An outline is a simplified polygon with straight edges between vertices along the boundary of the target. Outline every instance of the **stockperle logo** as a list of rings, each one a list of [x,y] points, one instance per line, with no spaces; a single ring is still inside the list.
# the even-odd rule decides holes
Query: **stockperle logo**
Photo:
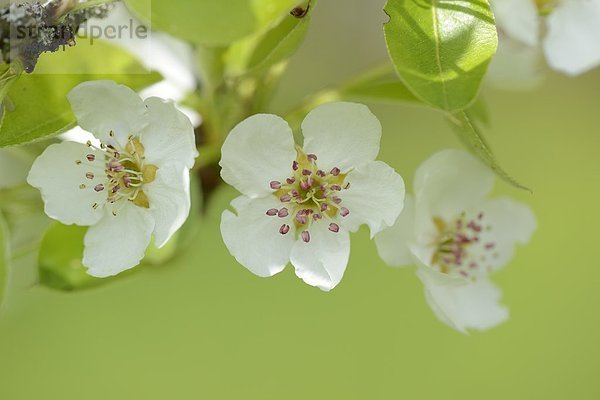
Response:
[[[121,1],[112,2],[98,5],[94,2],[82,3],[55,0],[44,4],[24,2],[20,4],[13,3],[0,9],[0,53],[5,63],[20,63],[26,72],[35,72],[39,74],[80,74],[88,72],[82,63],[39,63],[40,56],[45,53],[66,53],[71,52],[75,55],[83,55],[91,51],[100,57],[106,50],[115,46],[123,50],[127,50],[141,60],[152,56],[152,33],[150,25],[137,19]],[[120,72],[113,62],[106,62],[98,72],[108,74]],[[128,72],[142,74],[149,73],[146,69],[139,66]],[[144,15],[150,15],[150,0],[144,2],[147,9]],[[58,54],[46,57],[62,57]]]

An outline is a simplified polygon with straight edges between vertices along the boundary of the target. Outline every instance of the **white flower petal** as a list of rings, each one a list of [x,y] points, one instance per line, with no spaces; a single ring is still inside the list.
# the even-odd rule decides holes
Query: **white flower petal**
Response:
[[[548,63],[552,68],[570,75],[577,75],[585,72],[600,65],[600,1],[578,0],[561,2],[547,18],[548,31],[544,41],[544,50]]]
[[[105,178],[104,154],[79,143],[65,141],[61,143],[49,146],[35,161],[28,176],[28,183],[40,190],[45,204],[45,211],[48,216],[68,225],[75,224],[85,226],[94,224],[99,221],[103,214],[101,205],[106,202],[106,192],[95,192],[94,187],[104,181],[100,178]],[[95,155],[95,161],[89,162],[86,158],[88,154]],[[85,174],[89,172],[94,173],[94,179],[88,179]],[[84,189],[80,189],[80,185],[85,185]],[[99,204],[95,210],[93,204]],[[82,162],[78,166],[77,162]]]
[[[90,21],[94,26],[104,30],[113,27],[126,26],[130,28],[127,34],[120,34],[114,39],[109,39],[105,35],[102,39],[125,49],[133,55],[150,71],[157,71],[165,78],[164,82],[168,82],[173,91],[169,93],[162,92],[160,97],[172,99],[178,101],[183,99],[186,94],[193,91],[197,85],[195,73],[193,48],[188,43],[159,31],[148,31],[145,36],[128,34],[131,32],[136,32],[144,26],[131,13],[123,3],[115,2],[111,11],[106,18],[96,18]]]
[[[406,266],[414,264],[414,258],[408,244],[415,240],[414,219],[414,199],[411,195],[407,195],[405,201],[403,210],[393,226],[382,231],[375,235],[374,239],[379,255],[385,263],[391,266]]]
[[[350,187],[339,196],[343,199],[342,205],[350,210],[350,214],[342,220],[344,227],[352,232],[358,230],[359,226],[366,223],[370,227],[371,237],[386,227],[392,226],[402,211],[405,194],[405,187],[402,177],[392,168],[383,162],[375,161],[352,170],[347,177],[346,181],[350,183]]]
[[[543,51],[541,46],[532,47],[521,43],[506,36],[500,36],[498,49],[496,54],[490,63],[486,77],[487,81],[492,85],[497,88],[506,90],[523,91],[531,90],[541,85],[545,78],[544,61]]]
[[[195,143],[194,129],[190,121],[182,112],[178,110],[173,102],[154,97],[144,100],[148,111],[148,124],[141,132],[141,141],[145,149],[145,161],[150,164],[160,165],[181,165],[189,169],[192,168],[198,155]]]
[[[88,268],[88,272],[91,276],[102,278],[112,276],[138,265],[143,258],[147,247],[150,242],[154,224],[153,218],[147,210],[126,202],[115,218],[107,209],[103,218],[95,225],[90,227],[84,239],[85,248],[84,250],[83,265]]]
[[[540,24],[540,20],[535,2],[531,0],[492,0],[490,3],[492,7],[498,28],[512,38],[530,46],[535,46],[539,43]]]
[[[124,85],[120,85],[112,81],[90,81],[78,84],[67,96],[79,124],[83,129],[92,133],[103,142],[108,144],[119,143],[122,147],[126,144],[129,136],[142,130],[147,124],[146,108],[140,97],[132,90]],[[114,132],[114,137],[110,136],[110,131]]]
[[[452,280],[428,268],[419,268],[417,274],[425,286],[426,299],[438,319],[460,332],[467,333],[467,329],[486,330],[502,323],[508,319],[508,309],[499,303],[503,293],[487,279],[481,279],[473,283],[456,279]]]
[[[222,168],[221,175],[225,182],[233,186],[242,193],[250,197],[260,197],[271,193],[270,181],[281,181],[292,174],[292,162],[297,158],[292,131],[287,122],[277,116],[268,114],[258,114],[248,118],[237,125],[229,134],[222,148],[222,158],[219,164]]]
[[[188,169],[171,165],[167,165],[157,170],[156,180],[144,186],[144,192],[147,196],[150,204],[150,212],[155,221],[154,234],[155,245],[160,248],[165,245],[174,233],[181,227],[188,217],[191,205],[190,192],[190,174]]]
[[[237,215],[229,210],[223,211],[221,223],[221,231],[224,242],[230,252],[238,262],[255,274],[262,277],[272,276],[282,271],[289,261],[291,249],[294,244],[294,233],[293,228],[285,235],[279,233],[280,228],[286,221],[277,217],[271,217],[266,215],[267,210],[280,207],[281,203],[273,196],[263,198],[251,199],[245,196],[239,196],[230,205],[236,210]]]
[[[357,167],[375,160],[380,148],[381,124],[365,105],[345,102],[336,102],[322,105],[314,109],[307,115],[302,124],[302,130],[304,137],[304,149],[307,154],[314,154],[318,156],[318,166],[325,171],[337,166],[345,173],[351,168]]]
[[[527,244],[536,228],[536,220],[534,215],[530,208],[523,204],[515,202],[508,198],[500,198],[488,201],[478,210],[483,213],[485,224],[490,226],[491,229],[482,231],[480,241],[484,244],[490,243],[494,245],[492,257],[487,255],[486,266],[497,269],[507,264],[514,254],[515,244]],[[476,258],[481,258],[482,254],[473,256]]]
[[[0,189],[14,187],[26,183],[27,177],[32,161],[28,155],[17,148],[12,149],[0,149]]]
[[[426,208],[430,215],[435,215],[452,218],[461,212],[480,204],[493,187],[495,178],[493,172],[473,156],[463,150],[444,150],[434,155],[424,162],[417,170],[414,182],[416,202],[420,209]]]
[[[296,275],[309,285],[317,287],[325,291],[330,291],[341,281],[347,265],[350,251],[350,241],[348,232],[343,229],[337,233],[329,231],[326,223],[317,223],[312,225],[310,232],[311,238],[309,243],[306,243],[301,240],[297,240],[292,250],[290,258],[292,263],[295,268]]]

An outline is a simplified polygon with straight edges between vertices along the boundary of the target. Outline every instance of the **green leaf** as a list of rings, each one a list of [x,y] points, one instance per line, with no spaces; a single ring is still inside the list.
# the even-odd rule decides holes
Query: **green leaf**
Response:
[[[477,96],[481,82],[490,61],[497,49],[497,36],[493,14],[487,0],[388,0],[385,10],[391,19],[384,26],[385,36],[389,54],[398,74],[410,90],[419,98],[434,107],[453,112],[467,108]]]
[[[9,254],[9,244],[7,227],[3,217],[0,212],[0,305],[4,297],[7,281],[8,266]]]
[[[156,82],[161,78],[158,74],[145,72],[140,63],[128,53],[113,45],[97,41],[92,45],[82,39],[79,44],[64,51],[44,55],[40,60],[33,75],[23,74],[20,79],[13,83],[8,96],[14,106],[13,110],[5,110],[4,120],[0,132],[0,147],[23,144],[58,134],[75,124],[75,118],[66,97],[69,91],[81,82],[102,79],[111,79],[137,90]],[[118,75],[105,73],[107,60],[110,60],[110,72],[119,71]],[[56,74],[69,71],[79,71],[85,73],[73,74]]]
[[[447,116],[450,123],[457,136],[469,151],[480,159],[488,166],[502,179],[511,185],[520,189],[526,190],[531,192],[531,190],[514,179],[506,172],[500,166],[483,136],[466,112],[457,112],[459,113],[449,114]]]
[[[312,13],[313,8],[312,5],[307,14],[301,18],[296,18],[288,13],[271,29],[262,36],[256,45],[247,65],[248,70],[263,70],[284,61],[293,55],[303,42],[307,32]]]
[[[176,233],[166,245],[159,250],[152,241],[146,250],[145,256],[141,264],[116,276],[107,278],[96,278],[87,274],[87,270],[82,263],[84,248],[84,238],[88,227],[68,226],[56,222],[45,234],[41,244],[38,266],[41,285],[57,290],[68,291],[82,290],[103,285],[138,272],[145,266],[162,264],[171,259],[177,254],[180,247],[180,237],[183,231]]]
[[[68,226],[56,223],[52,228],[47,231],[42,242],[39,255],[39,265],[38,263],[40,284],[47,287],[59,290],[73,290],[93,287],[104,283],[108,280],[95,278],[86,273],[86,269],[81,263],[84,247],[83,240],[88,227]]]
[[[127,6],[143,20],[150,22],[153,29],[164,31],[172,35],[193,43],[211,46],[220,46],[225,45],[252,33],[258,26],[255,13],[249,0],[197,0],[187,1],[153,0],[148,8],[148,0],[126,0]]]
[[[311,1],[311,5],[304,4],[300,6],[308,11],[302,18],[293,17],[290,13],[294,4],[290,4],[284,9],[280,8],[280,14],[276,16],[270,15],[271,22],[266,28],[232,44],[225,55],[227,64],[227,75],[232,76],[239,76],[251,72],[258,74],[271,67],[291,57],[301,45],[306,35],[315,1]]]
[[[339,96],[343,99],[362,102],[372,102],[410,104],[414,104],[423,105],[423,102],[416,97],[398,78],[390,64],[385,66],[375,69],[359,77],[353,81],[339,89]]]
[[[466,113],[473,122],[481,124],[484,126],[489,127],[491,122],[489,113],[488,106],[480,95],[473,104],[469,108],[465,110]]]

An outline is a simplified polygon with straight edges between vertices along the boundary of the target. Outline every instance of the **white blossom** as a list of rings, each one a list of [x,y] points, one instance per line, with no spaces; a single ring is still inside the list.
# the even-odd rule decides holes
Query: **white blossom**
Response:
[[[363,224],[368,224],[373,235],[395,222],[403,206],[404,196],[404,184],[402,178],[388,165],[375,159],[379,151],[381,125],[367,107],[359,104],[338,102],[322,105],[309,113],[302,124],[304,147],[295,145],[292,130],[284,120],[274,115],[260,114],[248,118],[233,129],[222,147],[222,178],[243,194],[230,204],[236,212],[226,211],[222,214],[221,231],[226,246],[238,262],[260,277],[267,277],[281,272],[289,262],[294,266],[296,274],[308,284],[326,291],[333,289],[341,280],[348,262],[350,247],[349,232],[354,232]]]
[[[129,88],[110,81],[93,81],[80,84],[68,94],[68,98],[81,128],[92,133],[99,141],[100,145],[75,143],[67,141],[49,146],[35,162],[29,174],[28,182],[41,191],[47,215],[65,224],[90,226],[86,235],[83,263],[91,275],[98,277],[111,276],[139,264],[152,237],[158,247],[163,246],[187,218],[190,209],[189,172],[197,155],[192,125],[187,117],[175,108],[174,104],[155,97],[143,100]]]
[[[489,275],[507,264],[513,256],[515,244],[527,244],[536,226],[534,216],[528,207],[506,198],[488,199],[494,183],[494,174],[478,160],[466,152],[457,150],[447,150],[436,154],[422,164],[416,172],[413,196],[407,196],[405,208],[394,226],[378,234],[375,239],[379,254],[386,263],[393,266],[417,265],[417,274],[424,284],[427,301],[439,319],[459,331],[465,332],[469,329],[485,330],[507,320],[508,310],[500,304],[501,292],[489,279]]]
[[[514,87],[520,83],[528,87],[539,83],[543,74],[541,69],[542,53],[551,68],[572,76],[584,73],[600,65],[600,4],[600,0],[560,0],[556,1],[514,0],[493,0],[491,4],[494,12],[500,36],[499,50],[490,67],[491,78],[494,82]]]

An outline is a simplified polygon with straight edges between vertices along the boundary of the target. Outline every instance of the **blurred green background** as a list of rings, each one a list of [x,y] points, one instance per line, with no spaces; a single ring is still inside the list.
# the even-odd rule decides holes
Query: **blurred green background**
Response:
[[[149,268],[103,287],[69,295],[34,286],[33,257],[24,257],[12,266],[12,288],[0,318],[0,400],[191,399],[599,399],[598,372],[600,365],[600,259],[598,252],[600,205],[600,70],[574,79],[551,74],[543,87],[531,92],[504,92],[486,88],[484,92],[493,122],[488,137],[506,170],[535,190],[533,195],[498,182],[497,191],[531,204],[540,225],[530,245],[519,249],[513,262],[493,278],[501,286],[512,316],[507,323],[491,331],[463,336],[437,321],[425,303],[422,286],[411,269],[396,270],[383,265],[365,228],[353,236],[351,259],[343,282],[330,294],[309,287],[295,277],[291,268],[271,279],[259,279],[235,262],[220,239],[219,215],[236,192],[225,187],[217,193],[192,247],[167,266]],[[383,1],[321,0],[306,42],[291,64],[275,103],[282,112],[309,92],[341,81],[386,59],[381,23]],[[372,105],[384,128],[381,158],[397,169],[411,186],[414,169],[436,150],[459,146],[444,121],[432,111],[411,107]]]

